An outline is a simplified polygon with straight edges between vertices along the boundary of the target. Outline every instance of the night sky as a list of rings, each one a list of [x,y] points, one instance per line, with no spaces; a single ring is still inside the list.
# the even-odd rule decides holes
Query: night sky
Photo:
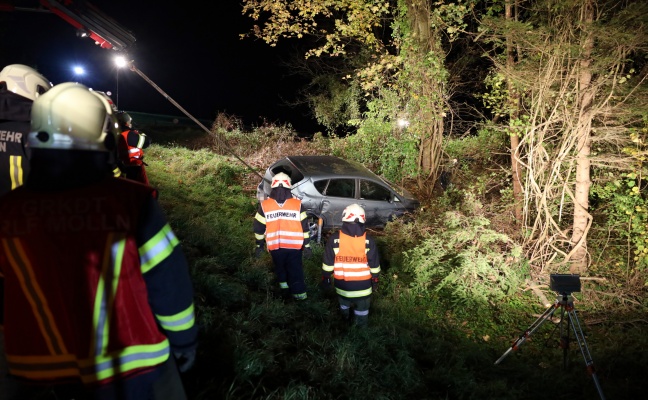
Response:
[[[137,42],[128,52],[137,67],[174,100],[195,117],[212,121],[219,112],[242,118],[246,127],[259,126],[265,121],[278,124],[291,123],[302,137],[321,130],[310,116],[306,106],[296,108],[285,104],[295,100],[303,80],[291,72],[284,62],[290,59],[293,46],[288,41],[275,48],[253,38],[240,40],[238,35],[248,32],[254,21],[241,15],[241,7],[238,0],[208,1],[168,1],[96,0],[90,2],[133,34]],[[22,11],[0,12],[0,65],[19,63],[34,66],[54,84],[69,81],[78,81],[96,90],[110,91],[122,110],[183,116],[182,112],[137,74],[127,69],[117,72],[113,59],[117,52],[96,46],[91,39],[77,38],[75,28],[54,14]],[[0,0],[18,7],[39,8],[39,0]],[[82,65],[86,70],[85,76],[76,76],[72,71],[73,65]]]

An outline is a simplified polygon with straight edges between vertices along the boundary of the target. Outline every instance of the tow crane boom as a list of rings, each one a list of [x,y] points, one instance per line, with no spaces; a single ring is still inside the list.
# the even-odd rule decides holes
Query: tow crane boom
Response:
[[[7,3],[0,3],[0,11],[20,11],[51,12],[64,20],[76,28],[78,37],[88,37],[95,41],[101,48],[112,49],[118,51],[125,51],[135,43],[136,39],[134,35],[129,31],[121,26],[113,19],[99,10],[96,6],[84,0],[65,0],[61,1],[53,0],[40,0],[41,8],[34,8],[16,7]]]

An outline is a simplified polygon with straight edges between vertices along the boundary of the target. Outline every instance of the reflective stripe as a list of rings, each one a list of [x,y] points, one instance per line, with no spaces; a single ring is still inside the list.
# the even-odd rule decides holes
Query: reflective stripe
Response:
[[[122,236],[121,240],[116,234],[112,233],[107,236],[105,255],[102,264],[102,271],[98,281],[97,289],[95,297],[93,317],[93,332],[90,353],[99,356],[106,353],[109,335],[109,324],[114,308],[114,302],[119,281],[126,240]]]
[[[159,232],[146,243],[139,248],[139,252],[141,261],[141,267],[142,273],[146,273],[153,268],[170,255],[175,247],[179,242],[168,223],[159,231]]]
[[[10,372],[16,376],[35,380],[53,378],[75,377],[81,379],[83,383],[90,383],[102,380],[140,368],[156,366],[164,362],[168,359],[170,352],[168,340],[164,339],[161,343],[153,344],[132,346],[112,353],[108,355],[79,360],[72,355],[52,356],[18,356],[6,355]]]
[[[300,240],[304,238],[303,232],[298,232],[288,231],[280,230],[282,231],[271,232],[266,234],[267,239],[268,238],[273,238],[277,236],[283,236],[299,238]]]
[[[162,328],[168,331],[181,331],[186,330],[194,326],[195,320],[194,312],[194,308],[193,303],[190,307],[183,311],[174,315],[169,316],[155,315],[159,321]]]
[[[295,298],[297,300],[303,300],[307,298],[307,293],[305,292],[303,293],[293,294],[293,298]]]
[[[272,240],[267,240],[266,238],[266,241],[268,248],[290,248],[296,246],[294,245],[298,245],[297,249],[299,249],[303,243],[303,239],[297,240],[290,240],[283,238],[278,238],[280,239]],[[287,246],[281,246],[282,244]]]
[[[138,142],[136,147],[140,149],[144,146],[146,137],[144,134],[140,134],[138,138]]]
[[[3,239],[2,243],[10,265],[11,265],[19,281],[25,297],[31,305],[32,313],[38,324],[43,337],[51,354],[64,354],[68,352],[63,341],[43,292],[39,285],[28,258],[18,238],[11,239]]]
[[[280,288],[284,289],[288,289],[289,288],[289,284],[288,286],[287,282],[281,282],[279,283],[280,287]]]
[[[15,156],[11,155],[9,157],[11,185],[12,190],[22,185],[23,185],[23,177],[22,160],[22,156]]]
[[[331,272],[334,271],[334,266],[329,265],[325,264],[323,264],[322,267],[323,271],[327,272]]]
[[[353,298],[366,296],[371,295],[372,291],[372,289],[370,288],[362,290],[356,291],[345,291],[338,288],[336,288],[336,293],[339,295],[349,298]]]
[[[255,219],[264,225],[266,224],[266,219],[258,213],[255,215]]]
[[[354,314],[360,316],[365,316],[369,314],[369,310],[365,310],[361,311],[357,310],[354,310]]]

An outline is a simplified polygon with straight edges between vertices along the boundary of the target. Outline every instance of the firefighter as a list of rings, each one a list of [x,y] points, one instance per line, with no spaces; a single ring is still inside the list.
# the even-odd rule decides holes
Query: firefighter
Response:
[[[5,66],[0,72],[0,197],[23,184],[29,172],[29,164],[30,152],[27,146],[27,137],[30,127],[30,114],[33,101],[41,94],[50,89],[52,85],[48,80],[34,69],[23,64],[14,64]],[[2,329],[4,317],[3,297],[4,289],[2,274],[0,272],[0,386],[2,386],[6,370],[6,362],[4,358],[3,336]]]
[[[120,124],[121,134],[118,138],[118,148],[119,164],[124,177],[149,185],[149,182],[145,171],[144,154],[143,149],[147,148],[151,143],[151,139],[145,134],[133,128],[132,119],[128,113],[121,111],[117,113],[117,117]]]
[[[31,114],[31,132],[27,140],[32,149],[31,172],[25,184],[0,198],[3,222],[0,226],[0,270],[6,278],[6,294],[5,337],[6,353],[13,392],[0,395],[2,399],[68,398],[88,399],[186,399],[179,372],[187,371],[195,361],[197,333],[194,317],[193,292],[185,256],[157,201],[152,196],[152,188],[128,180],[113,177],[111,171],[118,132],[109,104],[78,83],[62,83],[35,100]]]
[[[303,300],[307,298],[302,259],[302,254],[307,259],[312,257],[312,251],[310,247],[310,238],[306,214],[299,199],[293,198],[291,191],[291,179],[286,173],[277,173],[271,180],[271,192],[269,198],[260,202],[253,225],[256,242],[255,254],[257,258],[261,257],[266,246],[270,254],[273,262],[275,274],[284,298],[289,298],[291,294],[295,300]]]
[[[27,145],[27,136],[30,126],[30,113],[33,101],[41,94],[45,93],[52,85],[48,80],[34,69],[25,65],[13,64],[7,66],[0,71],[0,196],[23,184],[29,172],[29,166],[28,162],[30,154]]]
[[[366,233],[364,224],[366,220],[364,209],[356,203],[345,208],[342,214],[342,230],[333,233],[327,241],[324,254],[322,269],[322,285],[326,288],[334,286],[337,294],[341,313],[345,321],[351,321],[351,309],[354,316],[353,322],[359,327],[365,327],[368,323],[371,294],[378,289],[379,275],[381,270],[378,251],[374,239]]]

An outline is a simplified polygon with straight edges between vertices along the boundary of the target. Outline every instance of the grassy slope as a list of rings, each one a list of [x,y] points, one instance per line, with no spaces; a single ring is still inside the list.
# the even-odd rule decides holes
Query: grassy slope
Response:
[[[359,399],[369,397],[376,399],[592,399],[599,397],[574,342],[568,354],[571,364],[567,370],[562,369],[563,353],[555,347],[557,333],[551,323],[545,324],[520,351],[511,355],[498,366],[492,364],[519,334],[543,311],[528,294],[520,293],[508,302],[477,310],[453,306],[451,300],[433,291],[428,297],[416,296],[396,278],[398,265],[385,263],[381,292],[375,295],[368,330],[356,330],[342,324],[338,318],[336,301],[333,295],[318,290],[322,249],[316,246],[314,259],[305,262],[309,299],[303,303],[284,302],[276,296],[269,257],[257,260],[252,257],[253,239],[251,227],[256,205],[254,193],[240,185],[250,175],[239,163],[204,150],[190,151],[184,148],[153,146],[147,153],[150,180],[160,191],[160,200],[191,264],[201,335],[201,342],[196,367],[184,378],[191,399]],[[647,365],[646,338],[641,329],[645,321],[632,325],[616,323],[615,316],[624,310],[615,310],[605,315],[602,323],[583,327],[607,398],[641,399],[648,386],[642,378]],[[380,237],[379,244],[384,252],[388,238]],[[582,319],[589,319],[588,309],[579,310]],[[398,258],[384,253],[385,260]]]

